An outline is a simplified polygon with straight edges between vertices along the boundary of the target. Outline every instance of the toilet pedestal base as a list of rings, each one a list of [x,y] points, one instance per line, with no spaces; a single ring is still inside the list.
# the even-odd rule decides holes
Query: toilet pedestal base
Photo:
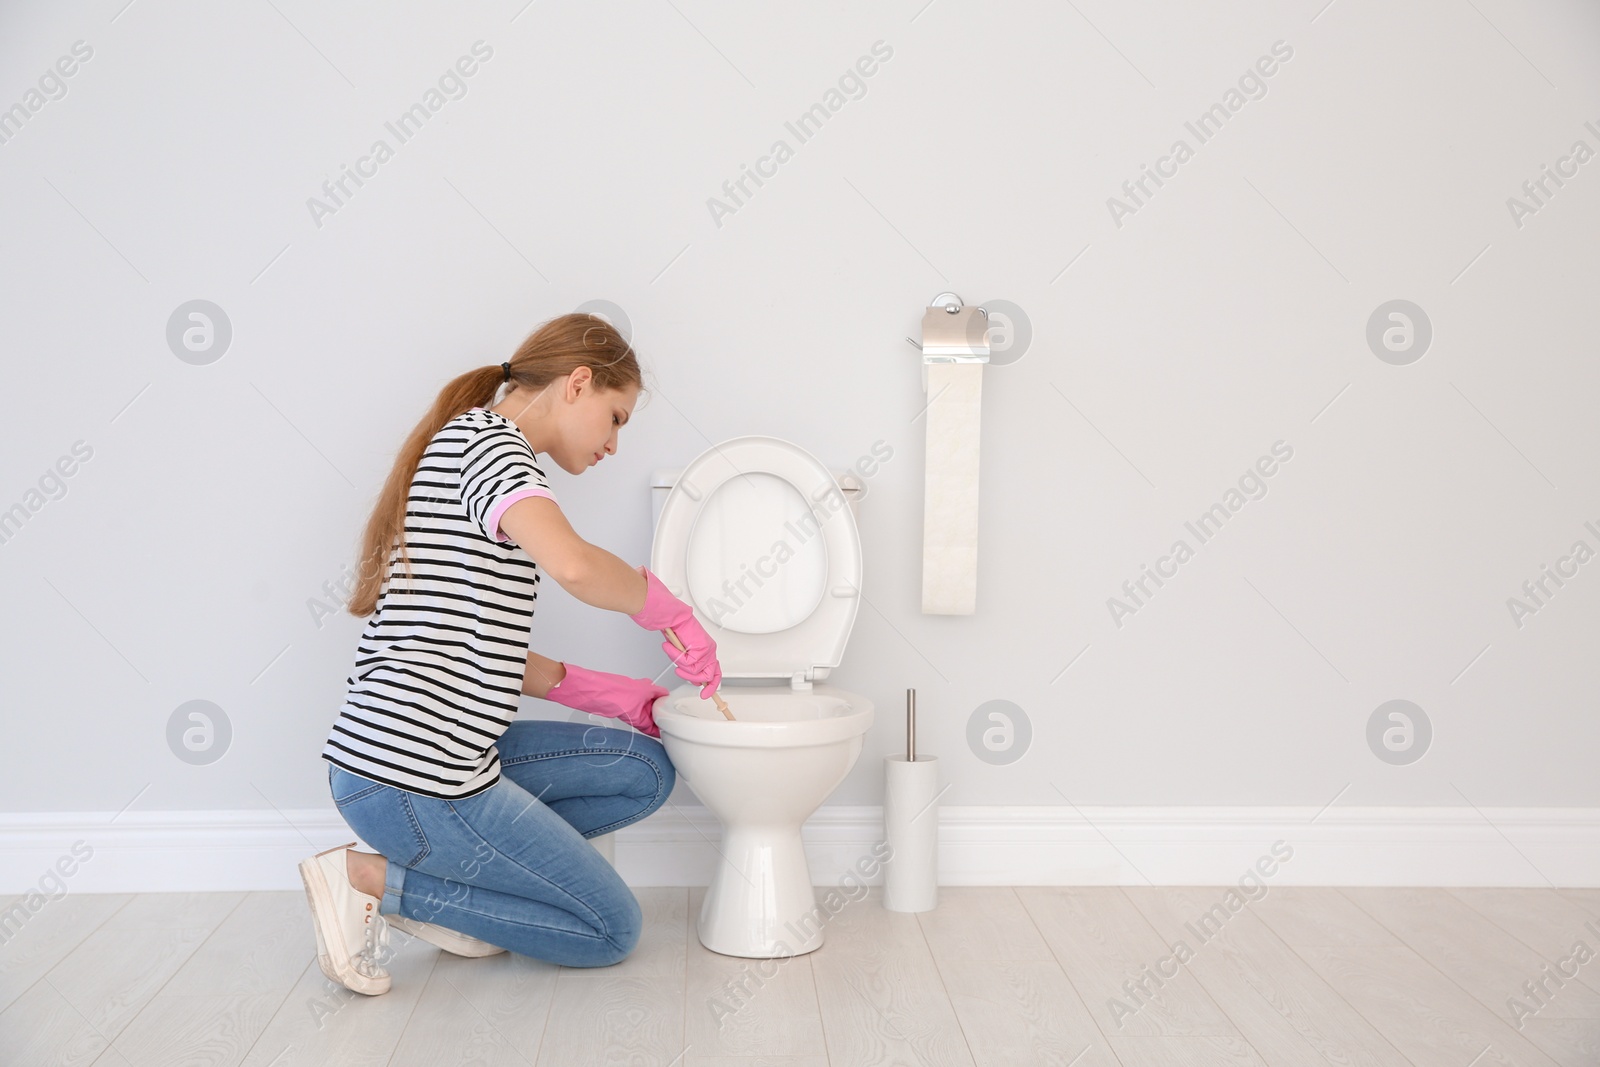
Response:
[[[725,827],[721,847],[722,858],[704,897],[696,930],[703,947],[720,954],[750,958],[773,958],[802,955],[818,949],[824,944],[823,912],[817,905],[799,827],[789,829]]]

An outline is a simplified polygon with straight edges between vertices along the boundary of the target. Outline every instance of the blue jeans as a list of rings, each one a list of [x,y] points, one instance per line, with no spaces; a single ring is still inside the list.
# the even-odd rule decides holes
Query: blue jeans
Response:
[[[640,821],[667,801],[677,777],[661,741],[631,730],[564,721],[514,720],[497,742],[502,768],[500,781],[486,791],[465,799],[442,800],[381,784],[328,763],[331,795],[344,820],[359,837],[388,860],[379,911],[449,928],[518,953],[571,967],[610,966],[628,957],[641,937],[642,909],[614,867],[585,839]]]

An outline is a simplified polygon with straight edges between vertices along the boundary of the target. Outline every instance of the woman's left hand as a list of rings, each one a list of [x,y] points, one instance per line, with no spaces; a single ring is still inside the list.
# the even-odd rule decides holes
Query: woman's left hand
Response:
[[[548,691],[546,699],[583,711],[618,719],[651,737],[659,738],[660,732],[653,718],[653,706],[656,700],[668,694],[668,690],[646,679],[598,671],[567,663],[565,676]]]

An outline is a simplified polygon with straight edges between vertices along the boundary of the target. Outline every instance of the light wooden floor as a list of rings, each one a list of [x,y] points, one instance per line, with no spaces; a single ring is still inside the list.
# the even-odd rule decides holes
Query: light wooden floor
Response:
[[[1506,1003],[1580,942],[1600,952],[1600,890],[1275,888],[1205,932],[1198,919],[1224,900],[1225,888],[943,888],[936,911],[912,915],[885,911],[879,887],[841,905],[820,951],[784,961],[741,960],[705,951],[691,930],[704,889],[640,888],[647,928],[635,954],[614,968],[569,970],[512,954],[464,960],[392,930],[392,992],[374,999],[349,993],[322,978],[303,892],[107,895],[72,894],[44,905],[0,951],[0,1064],[113,1067],[373,1065],[572,1067],[615,1062],[683,1067],[945,1065],[1381,1067],[1600,1066],[1600,957],[1591,957],[1518,1028]],[[1182,961],[1159,962],[1182,941]]]

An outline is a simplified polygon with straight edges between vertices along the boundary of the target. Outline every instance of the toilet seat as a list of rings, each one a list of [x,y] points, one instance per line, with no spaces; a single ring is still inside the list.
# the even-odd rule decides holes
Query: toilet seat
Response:
[[[724,678],[786,679],[795,689],[808,689],[840,663],[859,607],[863,553],[853,513],[832,473],[804,448],[774,437],[747,434],[710,447],[685,467],[663,503],[653,539],[650,568],[674,595],[688,603],[715,643]]]

